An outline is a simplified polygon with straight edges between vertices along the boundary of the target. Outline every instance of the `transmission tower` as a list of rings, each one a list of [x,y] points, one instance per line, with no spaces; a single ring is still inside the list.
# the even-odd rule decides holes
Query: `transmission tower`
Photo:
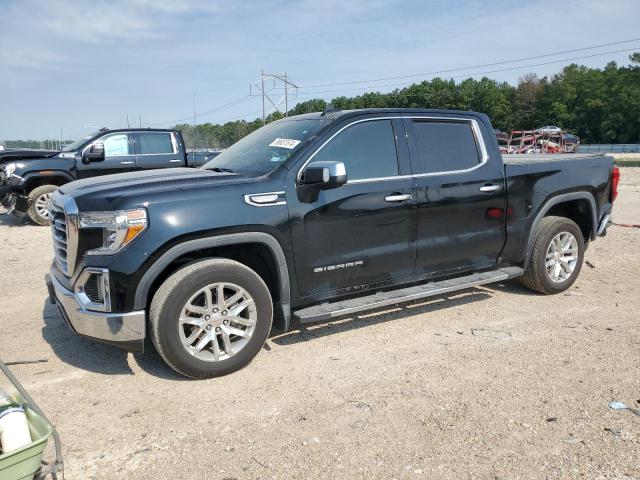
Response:
[[[254,87],[258,91],[262,98],[262,118],[264,125],[267,117],[276,111],[278,111],[286,117],[288,113],[289,99],[292,94],[294,99],[297,95],[298,87],[285,72],[284,75],[276,74],[269,74],[261,70],[260,79],[250,85],[250,93],[252,96]],[[281,106],[284,101],[284,111],[280,110]],[[267,109],[267,101],[270,105]],[[282,89],[284,93],[279,93]],[[290,93],[290,89],[294,90]]]

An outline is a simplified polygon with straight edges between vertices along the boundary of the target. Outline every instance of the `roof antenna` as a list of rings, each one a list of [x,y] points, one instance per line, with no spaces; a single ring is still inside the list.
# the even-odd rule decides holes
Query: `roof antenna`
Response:
[[[325,116],[328,114],[334,113],[337,112],[342,111],[342,109],[335,107],[331,104],[328,104],[323,111],[321,115],[321,116]]]

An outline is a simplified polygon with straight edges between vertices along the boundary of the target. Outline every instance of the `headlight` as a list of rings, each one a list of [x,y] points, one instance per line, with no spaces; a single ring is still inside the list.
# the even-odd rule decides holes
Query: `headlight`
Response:
[[[86,252],[87,255],[111,255],[116,253],[130,243],[141,233],[145,230],[148,224],[147,217],[145,208],[130,210],[110,212],[89,212],[80,214],[80,228],[99,228],[103,229],[103,246]]]
[[[16,164],[14,163],[9,163],[4,165],[4,171],[7,178],[9,177],[15,172],[16,168]]]

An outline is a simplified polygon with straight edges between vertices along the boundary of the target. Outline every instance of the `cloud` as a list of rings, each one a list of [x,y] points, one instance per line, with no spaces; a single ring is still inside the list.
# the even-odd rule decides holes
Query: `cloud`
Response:
[[[518,0],[463,0],[457,3],[446,0],[265,0],[253,2],[212,0],[0,0],[0,91],[3,97],[0,133],[14,137],[46,134],[61,129],[78,132],[88,123],[121,127],[127,113],[150,122],[186,117],[192,109],[193,92],[197,93],[199,112],[211,109],[247,95],[249,83],[258,76],[261,68],[272,73],[288,73],[300,87],[301,97],[361,94],[367,83],[312,89],[308,85],[364,80],[469,66],[604,43],[634,37],[640,5],[637,0],[567,0],[560,13],[554,0],[535,0],[525,15]],[[492,73],[489,77],[512,82],[530,70],[541,76],[561,70],[561,64]],[[211,115],[205,119],[220,122],[261,107],[257,98]],[[627,54],[582,60],[578,62],[600,67],[608,60],[626,61]],[[343,88],[355,89],[325,95],[319,92]],[[615,30],[600,28],[604,25],[617,25]],[[410,77],[407,82],[424,79]],[[477,72],[467,69],[460,74]]]
[[[83,45],[130,44],[161,38],[173,30],[172,23],[176,23],[176,15],[185,15],[203,11],[218,11],[225,8],[223,4],[212,2],[198,2],[194,0],[79,0],[72,2],[61,0],[24,0],[0,3],[0,16],[3,26],[0,30],[0,62],[5,66],[23,68],[40,68],[53,66],[73,57],[72,53]]]

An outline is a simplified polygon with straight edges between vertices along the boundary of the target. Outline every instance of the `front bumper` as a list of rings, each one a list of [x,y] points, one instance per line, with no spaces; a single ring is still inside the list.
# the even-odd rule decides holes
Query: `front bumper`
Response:
[[[15,206],[15,194],[12,193],[11,187],[0,182],[0,204],[7,209],[10,213],[14,210]]]
[[[52,272],[45,276],[51,302],[57,305],[64,319],[77,334],[132,351],[140,352],[144,351],[144,341],[146,334],[146,316],[144,310],[124,313],[113,313],[90,311],[83,307],[76,297],[73,291],[66,289],[56,278]]]
[[[12,182],[12,177],[6,178],[3,176],[0,180],[0,204],[8,210],[8,213],[13,213],[18,215],[16,216],[23,216],[29,208],[29,199],[24,193],[23,189]]]

